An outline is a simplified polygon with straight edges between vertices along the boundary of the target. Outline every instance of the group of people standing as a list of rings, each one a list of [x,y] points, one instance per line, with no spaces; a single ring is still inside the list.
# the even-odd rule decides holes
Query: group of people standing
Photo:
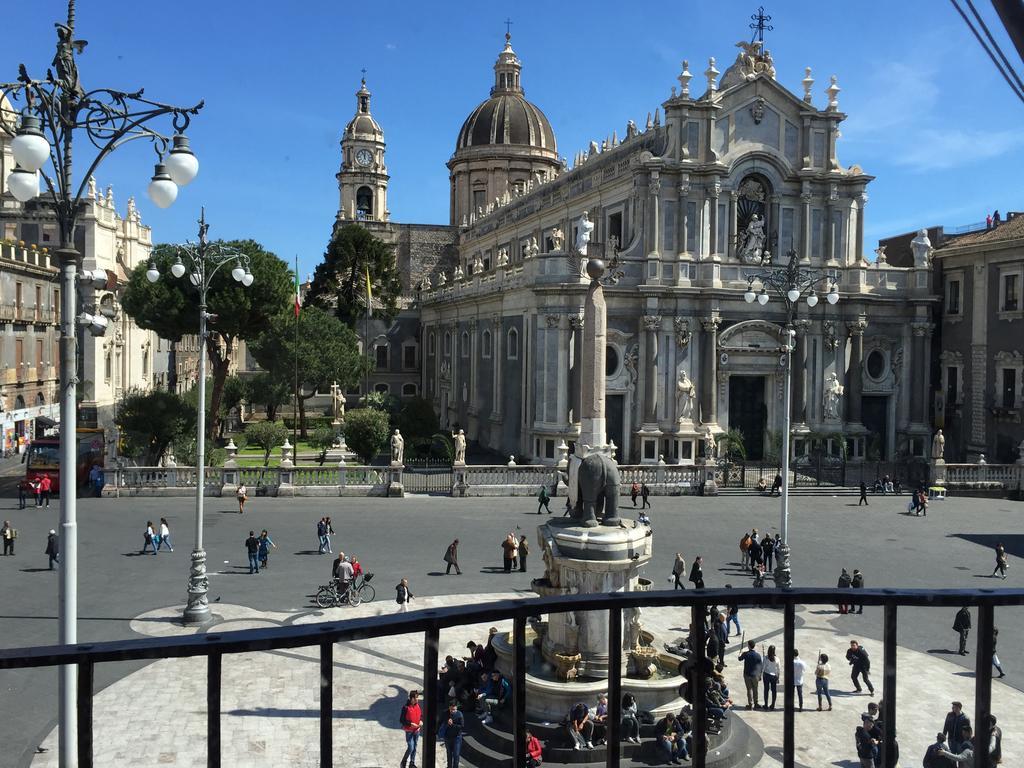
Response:
[[[837,584],[837,588],[844,589],[861,589],[865,586],[863,573],[858,569],[854,569],[852,575],[848,572],[846,568],[842,568]],[[855,607],[852,603],[838,603],[838,613],[843,614],[856,613],[863,614],[863,605],[859,605]]]
[[[763,537],[759,537],[758,530],[754,527],[750,533],[745,533],[741,539],[739,545],[741,556],[741,566],[756,577],[772,571],[778,552],[782,545],[781,535],[776,534],[774,539],[766,532]]]
[[[43,474],[30,479],[19,482],[18,487],[19,509],[25,509],[27,505],[27,493],[33,493],[36,508],[49,507],[52,493],[52,481],[49,475]]]
[[[516,534],[510,531],[503,540],[501,544],[503,560],[503,569],[505,573],[511,573],[513,569],[517,569],[521,572],[526,572],[529,544],[526,536],[522,535],[517,539]]]

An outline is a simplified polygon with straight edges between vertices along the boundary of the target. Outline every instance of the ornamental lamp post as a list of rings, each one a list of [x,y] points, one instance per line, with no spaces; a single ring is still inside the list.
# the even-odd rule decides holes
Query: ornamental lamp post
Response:
[[[805,300],[808,307],[813,309],[819,302],[818,290],[827,288],[825,299],[829,305],[835,305],[839,300],[838,286],[839,276],[834,270],[829,272],[801,267],[796,250],[790,250],[788,263],[785,267],[767,268],[746,274],[748,285],[743,297],[748,304],[756,302],[764,307],[771,300],[770,292],[782,299],[786,308],[786,324],[782,330],[780,366],[784,368],[784,400],[783,423],[781,510],[780,534],[782,540],[774,575],[776,585],[784,590],[792,587],[788,523],[789,511],[789,472],[791,413],[792,355],[796,333],[794,323],[801,298]],[[760,283],[760,291],[755,293],[754,282]]]
[[[104,316],[77,312],[77,287],[97,284],[89,277],[78,277],[82,255],[74,248],[76,222],[85,205],[89,180],[104,159],[121,145],[140,138],[151,143],[157,155],[157,170],[149,189],[151,200],[165,208],[176,198],[178,186],[189,183],[199,169],[197,160],[165,157],[188,149],[188,141],[178,141],[204,103],[181,108],[143,98],[143,91],[127,92],[105,88],[86,90],[80,80],[76,60],[88,43],[75,39],[75,0],[69,0],[66,24],[57,24],[56,54],[44,79],[33,79],[22,64],[16,83],[0,83],[0,131],[9,136],[16,167],[7,180],[8,188],[17,201],[26,203],[40,195],[40,179],[46,184],[42,203],[51,209],[59,228],[59,247],[55,254],[61,266],[60,359],[60,450],[59,473],[61,561],[60,565],[59,642],[65,645],[77,643],[77,553],[76,466],[77,462],[76,415],[76,324],[86,325],[93,334],[102,334],[108,322]],[[71,768],[78,765],[76,708],[77,666],[65,665],[59,670],[59,765]],[[72,162],[75,136],[80,134],[93,147],[80,180],[76,184]],[[147,126],[149,122],[168,115],[175,135],[170,137]]]
[[[248,288],[254,281],[248,256],[219,242],[210,243],[207,239],[208,225],[205,220],[205,209],[201,209],[198,242],[174,246],[175,260],[169,270],[174,278],[181,279],[188,273],[189,282],[197,289],[199,298],[197,440],[195,545],[190,560],[187,603],[183,613],[184,624],[199,625],[208,622],[211,618],[208,600],[208,581],[206,565],[206,553],[203,545],[205,466],[205,373],[206,365],[207,321],[216,321],[216,316],[207,312],[207,295],[214,276],[224,265],[233,264],[230,274],[235,281]],[[155,283],[161,276],[154,261],[150,261],[145,274],[149,282]]]

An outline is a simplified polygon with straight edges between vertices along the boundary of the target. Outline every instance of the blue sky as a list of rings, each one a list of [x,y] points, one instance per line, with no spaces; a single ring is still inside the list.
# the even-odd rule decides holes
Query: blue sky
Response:
[[[374,114],[386,133],[391,218],[400,222],[448,223],[448,161],[462,120],[488,94],[508,15],[512,17],[513,46],[522,60],[525,92],[553,123],[560,153],[568,157],[635,119],[639,124],[669,93],[685,57],[697,81],[712,54],[723,72],[735,56],[734,42],[750,37],[748,25],[757,2],[559,2],[417,4],[380,2],[229,0],[131,4],[78,0],[77,35],[90,43],[78,64],[85,87],[144,88],[149,98],[177,104],[207,101],[189,133],[201,164],[200,175],[166,212],[155,208],[144,195],[154,159],[142,145],[124,148],[107,160],[97,176],[101,187],[112,183],[120,211],[133,193],[158,242],[193,238],[200,205],[206,206],[212,237],[252,237],[290,262],[297,255],[304,275],[320,260],[338,207],[337,173],[341,130],[353,113],[361,68],[366,67]],[[835,3],[791,1],[766,4],[775,29],[765,36],[782,84],[799,94],[805,65],[813,68],[815,104],[822,106],[829,75],[838,75],[840,108],[850,116],[841,127],[840,162],[858,164],[878,178],[869,186],[866,250],[880,237],[934,224],[960,225],[983,220],[987,211],[1023,209],[1019,175],[1024,165],[1023,105],[1017,101],[950,4],[941,0]],[[41,77],[54,56],[54,23],[67,12],[64,0],[35,0],[5,6],[0,80],[14,80],[20,61]],[[975,2],[1018,70],[1024,70],[989,3]]]

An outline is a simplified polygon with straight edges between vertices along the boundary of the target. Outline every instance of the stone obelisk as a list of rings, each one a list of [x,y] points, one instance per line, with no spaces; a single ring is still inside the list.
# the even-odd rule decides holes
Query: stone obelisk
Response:
[[[580,384],[582,388],[580,445],[589,445],[593,449],[604,449],[607,445],[605,407],[607,308],[600,279],[605,274],[605,265],[601,259],[590,258],[585,268],[591,279],[584,308],[583,351]]]

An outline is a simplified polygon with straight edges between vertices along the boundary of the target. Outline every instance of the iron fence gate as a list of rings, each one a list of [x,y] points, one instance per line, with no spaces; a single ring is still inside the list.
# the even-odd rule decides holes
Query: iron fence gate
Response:
[[[424,460],[420,459],[406,462],[403,478],[403,484],[406,492],[439,495],[450,495],[453,481],[452,467],[450,463],[430,459]]]

